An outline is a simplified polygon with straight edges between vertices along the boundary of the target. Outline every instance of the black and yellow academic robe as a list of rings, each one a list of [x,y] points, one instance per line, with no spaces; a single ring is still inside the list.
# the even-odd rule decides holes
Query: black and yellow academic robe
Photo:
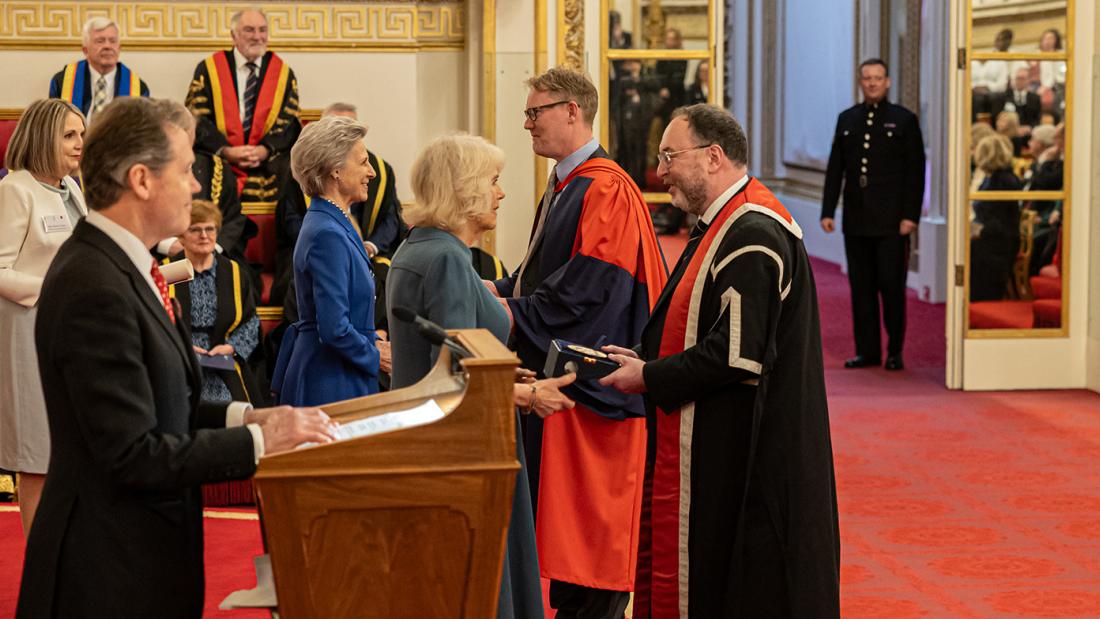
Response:
[[[222,254],[246,267],[245,252],[248,241],[258,233],[257,225],[243,214],[237,192],[236,179],[228,162],[221,157],[204,152],[196,152],[192,170],[201,187],[200,191],[192,196],[196,199],[207,200],[217,205],[222,215],[222,225],[218,232],[218,244],[224,250]]]
[[[218,303],[214,327],[210,334],[210,348],[226,343],[234,330],[248,322],[257,313],[250,282],[243,269],[238,263],[223,256],[215,255],[216,283]],[[260,389],[249,360],[236,355],[235,371],[221,370],[215,371],[226,384],[234,401],[249,402],[259,405],[264,405],[267,399]],[[189,321],[192,314],[190,287],[186,283],[169,286],[170,295],[178,301],[180,308],[179,316]],[[172,262],[186,259],[185,254],[181,253],[162,262]],[[259,357],[260,352],[254,352],[252,356]]]
[[[195,114],[198,120],[194,149],[215,154],[223,147],[248,145],[264,145],[271,154],[259,167],[247,170],[233,169],[238,178],[239,197],[242,203],[276,201],[289,173],[290,150],[300,133],[298,88],[294,73],[279,56],[269,51],[262,58],[259,70],[260,85],[249,136],[244,134],[237,93],[245,85],[237,83],[235,50],[216,52],[197,65],[185,103]]]
[[[815,284],[799,226],[766,187],[755,179],[747,179],[699,237],[692,237],[661,296],[641,339],[648,423],[645,505],[634,608],[635,618],[839,617],[839,539],[837,506]]]

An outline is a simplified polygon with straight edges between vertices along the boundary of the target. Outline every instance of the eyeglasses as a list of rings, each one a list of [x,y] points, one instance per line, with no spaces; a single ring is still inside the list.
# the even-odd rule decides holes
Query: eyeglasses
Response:
[[[192,226],[187,229],[187,233],[197,236],[205,235],[208,236],[216,236],[218,228],[214,226]]]
[[[533,122],[537,121],[537,119],[542,111],[564,104],[567,104],[571,102],[570,100],[564,100],[524,109],[524,114],[526,118]]]
[[[657,153],[658,164],[663,163],[667,166],[670,166],[673,158],[678,155],[686,152],[708,148],[715,144],[711,144],[701,145],[677,151],[662,151]]]

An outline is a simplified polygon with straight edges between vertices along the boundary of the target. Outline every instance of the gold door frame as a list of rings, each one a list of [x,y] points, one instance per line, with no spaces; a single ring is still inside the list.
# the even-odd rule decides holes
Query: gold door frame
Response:
[[[965,205],[955,215],[956,224],[964,229],[969,226],[970,203],[976,199],[995,200],[1062,200],[1062,258],[1060,265],[1062,289],[1060,326],[1055,328],[1001,329],[973,329],[970,324],[970,290],[971,252],[969,238],[965,244],[963,268],[963,317],[965,321],[964,339],[1065,338],[1069,336],[1070,263],[1071,250],[1072,208],[1070,196],[1072,160],[1072,129],[1076,123],[1073,113],[1073,93],[1076,80],[1073,53],[1075,22],[1075,0],[1066,0],[1065,31],[1062,36],[1063,50],[1058,52],[973,52],[973,4],[972,0],[963,0],[966,4],[966,36],[963,61],[964,65],[966,90],[964,96],[966,130],[962,139],[965,153],[971,153],[970,130],[972,114],[971,81],[971,60],[992,60],[1007,61],[1020,60],[1063,61],[1066,65],[1064,126],[1063,187],[1062,191],[971,191],[967,190]],[[961,161],[960,177],[968,182],[972,178],[968,166],[970,160],[969,156]]]
[[[608,49],[609,33],[607,18],[610,9],[609,0],[600,0],[600,69],[598,90],[605,90],[609,78],[608,66],[610,61],[627,59],[650,60],[675,59],[680,60],[708,60],[710,64],[709,90],[708,103],[715,104],[722,100],[719,90],[722,84],[721,76],[725,66],[717,62],[718,50],[718,39],[715,32],[716,15],[717,11],[715,0],[707,0],[707,25],[708,41],[706,50],[688,50]],[[609,93],[602,91],[599,102],[600,140],[603,145],[609,144]],[[667,192],[654,193],[644,192],[642,197],[649,203],[668,203],[672,200]],[[635,20],[640,14],[641,0],[634,0]]]

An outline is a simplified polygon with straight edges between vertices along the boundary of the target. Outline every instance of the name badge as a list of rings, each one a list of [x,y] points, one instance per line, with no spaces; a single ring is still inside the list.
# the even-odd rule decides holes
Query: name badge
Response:
[[[42,222],[46,233],[63,232],[71,230],[71,226],[66,215],[44,215],[42,218]]]

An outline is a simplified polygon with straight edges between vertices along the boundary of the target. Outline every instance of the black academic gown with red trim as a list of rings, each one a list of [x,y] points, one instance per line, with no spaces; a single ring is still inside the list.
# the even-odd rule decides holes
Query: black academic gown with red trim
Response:
[[[815,284],[799,228],[784,208],[760,182],[751,178],[717,215],[701,239],[692,239],[675,269],[642,336],[649,439],[641,543],[634,612],[638,619],[677,617],[835,617],[839,615],[839,539],[835,488]]]

